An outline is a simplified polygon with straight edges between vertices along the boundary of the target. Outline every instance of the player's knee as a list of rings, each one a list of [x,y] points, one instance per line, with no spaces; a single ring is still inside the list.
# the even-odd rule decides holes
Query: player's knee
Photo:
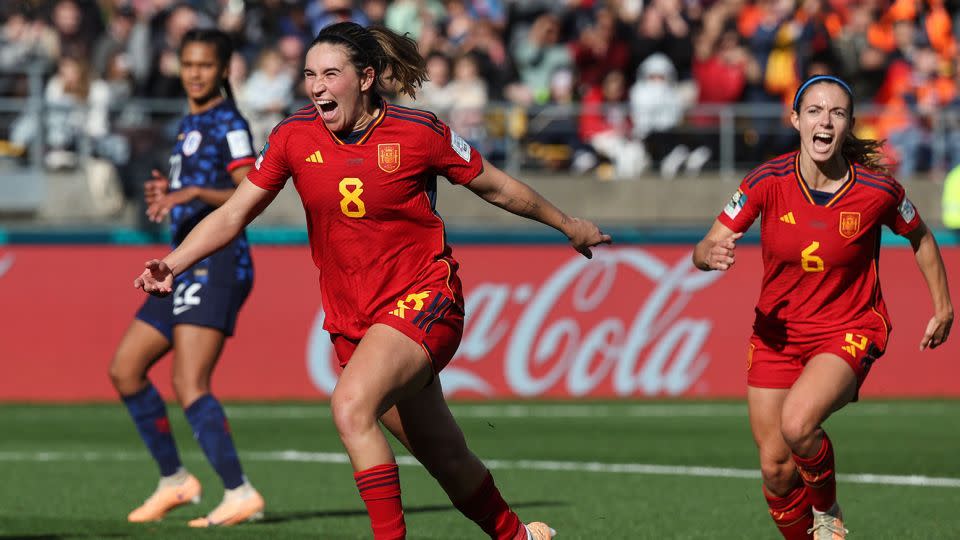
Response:
[[[806,446],[810,441],[814,439],[818,426],[816,421],[801,414],[785,414],[781,420],[781,433],[788,446],[796,452],[798,448]]]
[[[363,432],[375,426],[377,419],[375,408],[365,401],[361,393],[350,391],[343,391],[337,388],[331,397],[331,409],[334,423],[342,439],[357,433]]]
[[[796,469],[792,461],[789,457],[778,459],[761,459],[761,473],[764,484],[770,492],[778,496],[784,496],[792,489],[795,482]]]
[[[209,393],[209,386],[206,381],[202,378],[182,373],[175,373],[172,376],[172,385],[175,396],[180,406],[185,408],[202,396]]]
[[[122,395],[130,395],[134,394],[142,389],[145,383],[145,374],[136,369],[130,367],[118,357],[115,357],[108,368],[108,375],[115,389]]]

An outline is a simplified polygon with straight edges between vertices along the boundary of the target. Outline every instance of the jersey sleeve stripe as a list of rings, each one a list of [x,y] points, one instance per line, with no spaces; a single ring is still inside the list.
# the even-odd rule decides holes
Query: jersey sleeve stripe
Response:
[[[249,157],[240,158],[232,161],[227,164],[226,169],[229,172],[231,172],[238,168],[245,166],[252,166],[257,159],[251,156],[247,156]]]
[[[861,169],[858,173],[861,177],[865,178],[880,184],[883,184],[895,189],[895,182],[891,178],[877,175],[870,173],[865,170]]]
[[[318,118],[319,114],[314,109],[313,113],[306,113],[302,115],[298,113],[282,121],[271,131],[271,135],[277,132],[279,128],[287,124],[298,121],[312,121]]]
[[[423,125],[431,129],[439,135],[443,136],[444,134],[442,130],[435,125],[431,123],[421,120],[392,113],[388,112],[385,116],[399,120],[403,120]]]
[[[790,155],[778,158],[763,164],[752,171],[745,177],[744,181],[749,182],[756,178],[759,175],[765,172],[782,167],[785,164],[789,162]],[[752,185],[748,186],[752,188]]]
[[[897,193],[889,186],[872,182],[867,180],[863,178],[859,178],[858,183],[880,190],[888,194],[896,200],[899,198]]]
[[[791,163],[786,163],[775,169],[768,169],[748,183],[748,188],[752,189],[755,185],[768,178],[785,174],[789,172],[792,165]]]
[[[432,123],[442,130],[442,124],[434,113],[427,111],[405,107],[390,104],[389,107],[394,112],[413,116],[417,116],[431,122]]]

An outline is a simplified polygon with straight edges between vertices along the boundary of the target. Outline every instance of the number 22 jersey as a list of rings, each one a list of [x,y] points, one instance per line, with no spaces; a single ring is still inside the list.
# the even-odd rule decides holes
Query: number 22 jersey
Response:
[[[898,235],[907,235],[920,224],[920,217],[898,182],[855,163],[850,165],[847,179],[834,194],[811,191],[799,171],[799,152],[793,152],[768,161],[748,174],[718,217],[719,221],[735,232],[746,232],[759,215],[761,222],[761,242],[764,270],[760,296],[756,307],[755,334],[770,345],[815,341],[820,336],[846,328],[876,329],[883,335],[888,335],[891,325],[880,287],[879,272],[880,225],[886,225]]]
[[[378,116],[363,130],[344,140],[328,129],[312,104],[301,109],[275,127],[247,179],[263,189],[278,191],[290,176],[303,202],[313,262],[320,271],[321,293],[326,316],[324,326],[327,331],[358,340],[377,317],[397,307],[396,301],[418,283],[441,283],[453,300],[462,307],[462,289],[456,274],[458,266],[446,241],[443,222],[435,210],[438,174],[455,184],[467,184],[483,171],[482,158],[474,149],[433,114],[382,102]]]

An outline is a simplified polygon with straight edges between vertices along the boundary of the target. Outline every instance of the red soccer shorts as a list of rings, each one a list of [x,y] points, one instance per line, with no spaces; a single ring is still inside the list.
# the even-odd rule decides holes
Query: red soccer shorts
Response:
[[[755,334],[751,337],[747,357],[747,381],[749,386],[761,388],[791,388],[801,374],[807,362],[817,354],[826,353],[834,354],[844,360],[851,367],[856,377],[858,390],[863,383],[873,362],[883,355],[886,344],[886,333],[872,330],[853,330],[827,334],[821,339],[812,340],[804,344],[788,343],[782,347],[773,348]]]
[[[377,316],[371,324],[384,324],[401,332],[423,348],[431,362],[437,374],[452,360],[462,338],[464,322],[464,309],[461,301],[455,299],[447,283],[443,281],[427,285],[421,285],[398,298],[387,311]],[[360,341],[334,333],[331,337],[341,368],[346,366]]]

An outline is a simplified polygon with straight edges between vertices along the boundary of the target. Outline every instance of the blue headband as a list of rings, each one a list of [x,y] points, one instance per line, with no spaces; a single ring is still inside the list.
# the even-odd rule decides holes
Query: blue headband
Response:
[[[821,82],[831,82],[836,84],[843,88],[850,98],[851,108],[851,114],[853,109],[853,93],[849,85],[838,77],[827,75],[818,75],[810,78],[801,85],[795,96],[793,104],[793,110],[799,112],[800,101],[803,94],[809,86]]]

